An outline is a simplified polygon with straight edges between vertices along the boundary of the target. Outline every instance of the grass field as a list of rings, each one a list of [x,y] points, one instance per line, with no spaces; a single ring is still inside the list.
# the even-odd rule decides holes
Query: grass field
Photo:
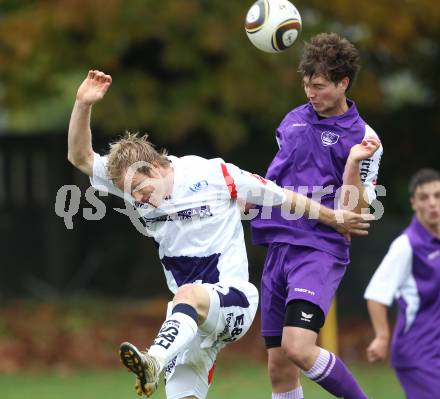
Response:
[[[112,399],[133,398],[137,397],[132,387],[134,383],[134,377],[123,370],[118,371],[94,371],[75,373],[54,373],[14,375],[0,375],[0,390],[2,399],[22,399],[26,398],[39,399],[94,399],[99,398]],[[229,361],[218,362],[209,396],[210,399],[267,399],[271,397],[271,392],[264,364],[256,364],[249,361]],[[385,367],[369,367],[365,365],[353,367],[353,371],[366,391],[370,399],[404,399],[404,396],[392,371]],[[334,398],[315,384],[303,379],[303,385],[306,399],[321,399]],[[163,387],[152,397],[157,398],[165,398]]]

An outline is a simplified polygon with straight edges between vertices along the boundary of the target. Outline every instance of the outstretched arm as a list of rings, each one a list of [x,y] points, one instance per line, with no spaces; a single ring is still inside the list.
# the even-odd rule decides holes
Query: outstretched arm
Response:
[[[111,76],[95,70],[90,70],[87,76],[78,89],[75,102],[70,119],[68,135],[68,160],[77,168],[88,176],[93,176],[93,160],[94,154],[92,144],[90,121],[92,105],[102,99],[107,91],[112,81]]]
[[[334,210],[323,205],[303,195],[290,190],[284,189],[286,196],[286,200],[282,206],[295,213],[302,213],[306,218],[317,219],[322,223],[331,227],[348,238],[350,234],[357,235],[367,235],[370,225],[369,221],[374,220],[374,216],[370,214],[360,214],[347,210]]]
[[[328,225],[348,238],[349,234],[360,235],[368,235],[369,222],[375,219],[373,215],[369,214],[359,214],[346,210],[335,210],[324,206],[306,196],[288,189],[284,189],[280,187],[273,182],[262,177],[242,170],[236,166],[228,163],[229,164],[222,164],[222,173],[225,184],[225,190],[229,190],[229,196],[233,199],[237,199],[239,206],[245,213],[251,209],[256,205],[275,207],[281,207],[284,212],[311,219],[316,219],[321,223]],[[254,212],[250,219],[256,216]]]

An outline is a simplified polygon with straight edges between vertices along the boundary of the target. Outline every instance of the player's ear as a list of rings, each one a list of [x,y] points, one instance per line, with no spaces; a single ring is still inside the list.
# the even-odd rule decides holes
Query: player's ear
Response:
[[[416,212],[415,199],[414,195],[413,197],[412,195],[410,198],[410,204],[413,211]]]
[[[350,81],[351,80],[347,77],[344,77],[339,83],[342,87],[344,90],[345,91],[346,91],[349,85]]]
[[[160,170],[161,166],[159,162],[159,161],[156,160],[151,162],[151,167],[149,168],[148,175],[150,177],[156,178],[156,177],[160,176]]]

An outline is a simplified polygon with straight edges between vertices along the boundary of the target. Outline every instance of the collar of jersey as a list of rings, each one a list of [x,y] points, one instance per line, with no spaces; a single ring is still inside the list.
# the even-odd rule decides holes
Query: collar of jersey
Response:
[[[344,114],[336,116],[320,119],[312,107],[311,103],[308,103],[306,107],[307,112],[305,114],[306,118],[308,119],[309,123],[316,125],[323,125],[332,126],[336,125],[344,129],[348,129],[352,127],[359,119],[359,115],[354,101],[347,99],[347,102],[349,106],[348,110]]]
[[[440,240],[438,239],[427,230],[419,221],[415,215],[414,215],[411,222],[411,226],[422,239],[422,240],[426,242],[427,241],[431,243],[435,243],[439,244]]]
[[[178,197],[182,187],[184,178],[183,177],[183,171],[181,165],[181,161],[178,157],[170,155],[167,156],[171,163],[171,167],[173,168],[173,186],[171,196],[171,200]]]

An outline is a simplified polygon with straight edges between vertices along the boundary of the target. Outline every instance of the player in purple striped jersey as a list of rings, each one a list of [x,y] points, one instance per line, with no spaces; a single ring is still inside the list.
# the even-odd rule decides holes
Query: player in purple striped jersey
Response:
[[[252,222],[253,244],[269,246],[261,282],[261,304],[262,332],[268,353],[268,367],[274,399],[303,399],[303,393],[299,379],[299,370],[336,397],[351,399],[363,399],[367,397],[344,364],[337,356],[316,345],[319,330],[323,325],[332,300],[349,262],[349,240],[341,234],[307,218],[287,220],[274,208],[270,219],[256,219]],[[328,207],[348,206],[349,201],[356,212],[367,209],[376,196],[375,188],[382,148],[375,132],[360,116],[354,102],[345,97],[359,70],[359,53],[351,43],[335,34],[322,33],[316,36],[306,45],[299,67],[303,79],[304,89],[309,102],[290,111],[283,119],[276,132],[279,150],[269,167],[266,177],[280,185],[319,200]]]
[[[410,224],[392,243],[387,253],[372,278],[365,292],[369,312],[375,333],[375,337],[367,349],[368,360],[372,362],[386,359],[390,340],[390,331],[387,314],[387,308],[395,300],[398,308],[397,319],[393,334],[391,363],[395,370],[408,399],[432,399],[440,396],[440,172],[430,169],[422,169],[413,176],[409,186],[411,206],[414,211],[414,215]]]
[[[281,206],[288,214],[301,204],[307,216],[316,211],[316,218],[343,233],[365,234],[371,218],[347,211],[337,212],[296,193],[282,188],[270,181],[242,170],[217,158],[209,160],[195,156],[174,157],[157,151],[145,136],[129,135],[112,144],[108,155],[102,156],[93,151],[90,123],[92,105],[104,97],[112,81],[111,76],[92,70],[79,88],[70,121],[68,139],[68,158],[73,165],[90,177],[93,187],[120,196],[137,209],[136,215],[143,220],[144,233],[155,240],[169,289],[173,294],[163,325],[148,351],[141,351],[128,342],[121,345],[121,360],[137,377],[137,393],[149,396],[155,391],[162,371],[165,375],[167,399],[192,398],[202,399],[206,397],[212,378],[213,367],[217,354],[222,347],[241,338],[250,327],[258,306],[258,291],[248,280],[248,264],[238,201],[262,205]]]

